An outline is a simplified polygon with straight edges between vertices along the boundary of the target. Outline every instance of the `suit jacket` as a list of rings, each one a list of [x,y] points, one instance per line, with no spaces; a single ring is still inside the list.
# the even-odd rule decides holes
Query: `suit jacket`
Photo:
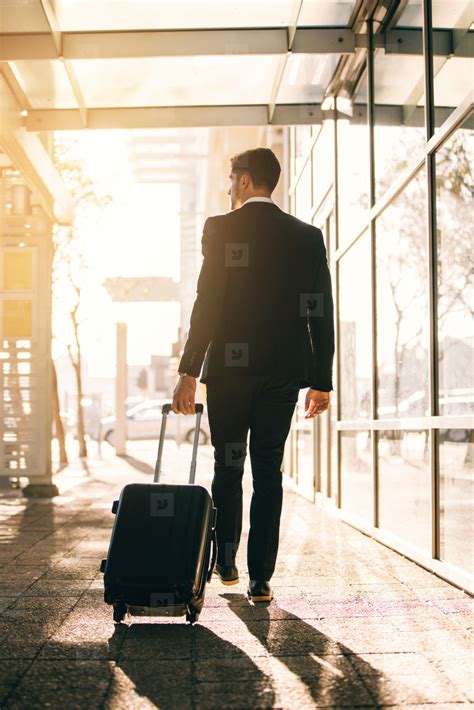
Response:
[[[273,203],[257,201],[244,204],[236,210],[208,218],[204,226],[202,241],[203,261],[197,284],[197,295],[192,311],[188,336],[178,370],[199,377],[204,360],[201,382],[206,383],[211,377],[232,374],[258,374],[300,378],[301,388],[309,386],[322,391],[332,391],[332,371],[334,352],[334,326],[332,288],[324,241],[321,230],[286,213]]]

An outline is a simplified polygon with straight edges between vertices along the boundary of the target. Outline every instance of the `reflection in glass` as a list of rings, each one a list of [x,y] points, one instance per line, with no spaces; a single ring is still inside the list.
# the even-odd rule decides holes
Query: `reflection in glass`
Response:
[[[378,432],[379,488],[379,503],[380,527],[397,535],[407,542],[426,551],[431,553],[431,484],[429,458],[428,430],[414,431],[387,430]]]
[[[296,410],[295,430],[296,448],[297,482],[299,492],[310,500],[314,500],[314,419],[304,419],[305,412],[304,409],[307,389],[301,389],[299,395]]]
[[[424,66],[422,56],[417,56],[377,53],[374,58],[374,80],[375,96],[374,119],[374,151],[376,198],[382,196],[417,154],[424,150],[425,141],[424,118],[422,105],[424,100]]]
[[[473,143],[473,131],[465,128],[457,130],[436,155],[438,262],[438,329],[439,351],[439,414],[469,414],[474,412],[474,350],[472,320],[474,311],[473,290],[473,276],[474,264],[472,238],[472,220],[474,179],[472,169],[474,156]]]
[[[328,494],[329,482],[328,476],[329,472],[329,458],[330,452],[328,444],[329,430],[329,412],[327,411],[317,417],[315,424],[317,440],[319,448],[319,486],[318,490],[325,496]]]
[[[299,125],[294,128],[295,172],[297,177],[298,176],[309,152],[312,138],[311,133],[311,126],[307,125]]]
[[[339,340],[341,388],[341,419],[367,419],[370,415],[371,365],[371,305],[369,241],[367,231],[343,256],[339,262]]]
[[[296,216],[300,219],[306,222],[311,222],[311,159],[308,160],[303,170],[301,176],[296,186],[296,197],[297,209]]]
[[[229,54],[225,55],[169,56],[70,60],[88,107],[105,108],[109,107],[146,106],[221,105],[233,105],[236,101],[236,87],[239,87],[238,104],[251,104],[270,100],[273,83],[279,64],[279,55],[258,55],[258,71],[255,71],[255,56]]]
[[[373,523],[373,491],[371,457],[371,433],[367,431],[343,431],[341,435],[341,464],[342,508],[347,511],[363,518],[369,523]]]
[[[440,431],[440,513],[441,559],[459,567],[470,573],[474,573],[474,445],[473,430],[465,429],[448,429]]]
[[[427,415],[429,411],[428,404],[428,334],[427,265],[425,219],[426,173],[424,167],[396,199],[384,211],[376,223],[377,325],[378,389],[378,417],[386,418]]]
[[[468,33],[474,19],[472,0],[432,0],[432,23],[434,29],[453,28],[454,32],[453,36],[454,52],[462,56],[433,56],[434,82],[435,122],[438,127],[468,95],[472,91],[474,71],[474,59],[468,54],[463,56],[469,40]]]
[[[339,241],[338,247],[343,246],[361,231],[368,216],[369,199],[368,195],[369,183],[369,166],[370,158],[368,125],[362,124],[350,123],[348,119],[338,117],[336,126],[337,144],[338,179],[338,195]],[[367,106],[367,89],[365,84],[356,95],[356,102]],[[338,102],[338,107],[342,112],[345,107]]]
[[[317,207],[328,191],[333,182],[334,146],[334,121],[330,120],[325,120],[313,150],[313,206]]]
[[[298,53],[290,55],[286,64],[277,97],[278,104],[319,103],[323,100],[326,88],[332,77],[340,59],[340,55],[332,54],[308,54]]]

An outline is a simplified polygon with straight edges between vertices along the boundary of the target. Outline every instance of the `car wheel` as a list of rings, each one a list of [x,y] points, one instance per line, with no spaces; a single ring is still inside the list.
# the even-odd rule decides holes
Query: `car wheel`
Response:
[[[190,430],[189,431],[186,436],[186,441],[191,444],[194,442],[195,430],[195,428],[194,428]],[[205,432],[201,429],[199,435],[199,445],[203,445],[207,443],[207,436]]]

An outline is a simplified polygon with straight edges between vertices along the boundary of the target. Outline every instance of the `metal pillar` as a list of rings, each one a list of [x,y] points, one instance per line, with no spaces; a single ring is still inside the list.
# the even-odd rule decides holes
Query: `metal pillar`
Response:
[[[115,414],[116,418],[115,439],[115,447],[117,455],[126,455],[126,449],[127,435],[126,406],[125,402],[127,395],[127,325],[124,323],[116,323],[116,377],[115,400]]]

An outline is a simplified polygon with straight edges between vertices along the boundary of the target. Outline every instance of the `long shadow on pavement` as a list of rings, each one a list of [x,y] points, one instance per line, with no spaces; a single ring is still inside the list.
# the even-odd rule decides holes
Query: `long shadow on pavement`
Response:
[[[277,602],[273,601],[271,606],[263,603],[254,606],[249,602],[245,605],[235,603],[241,595],[227,593],[223,595],[229,602],[229,607],[245,624],[250,632],[263,646],[276,661],[275,668],[283,666],[287,668],[287,680],[282,679],[283,687],[295,677],[301,681],[315,705],[324,705],[336,708],[343,707],[373,706],[387,703],[387,693],[385,688],[382,696],[381,683],[384,677],[368,663],[343,644],[332,639],[321,631],[297,616],[277,606]]]

